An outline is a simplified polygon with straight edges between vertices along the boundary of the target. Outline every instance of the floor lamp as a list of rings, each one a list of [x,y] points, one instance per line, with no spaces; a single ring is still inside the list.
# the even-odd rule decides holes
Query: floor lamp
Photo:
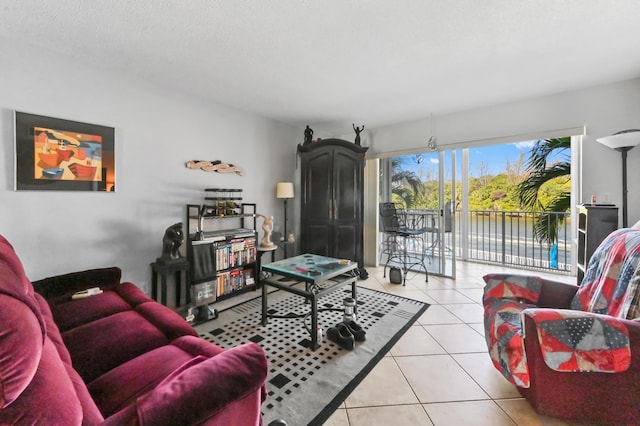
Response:
[[[287,246],[286,242],[288,237],[287,230],[287,200],[294,198],[294,192],[293,183],[289,182],[278,182],[276,190],[276,197],[279,199],[284,199],[284,233],[283,235],[285,240],[284,245],[284,257],[287,258]]]
[[[622,206],[622,227],[624,228],[628,227],[627,204],[627,153],[640,143],[640,129],[631,129],[618,132],[613,135],[596,139],[600,143],[608,147],[621,152],[622,156],[622,187],[623,191]]]

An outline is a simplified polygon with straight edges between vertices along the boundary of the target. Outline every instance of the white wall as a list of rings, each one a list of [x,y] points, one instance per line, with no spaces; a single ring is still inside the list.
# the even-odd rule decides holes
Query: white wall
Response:
[[[19,46],[0,38],[0,231],[15,247],[31,280],[53,275],[91,268],[116,265],[123,269],[123,277],[149,292],[150,264],[161,254],[161,240],[165,229],[174,223],[186,220],[186,203],[202,203],[205,187],[243,188],[245,201],[257,203],[259,212],[276,215],[276,221],[282,214],[282,205],[275,198],[275,183],[282,180],[293,180],[295,172],[295,149],[300,129],[153,85],[116,71],[92,68],[89,64],[70,62],[63,57],[31,47]],[[115,136],[117,193],[41,191],[14,191],[14,157],[13,110],[115,127]],[[245,175],[209,173],[185,168],[184,162],[194,160],[220,160],[242,167]],[[232,223],[227,227],[239,227],[239,223]]]
[[[622,195],[621,154],[596,142],[596,138],[627,129],[640,128],[640,78],[617,83],[506,104],[487,107],[433,118],[433,132],[441,149],[447,149],[500,139],[519,141],[518,135],[528,134],[533,135],[543,132],[585,126],[586,134],[583,139],[582,173],[582,201],[588,202],[593,193],[601,200],[606,192],[610,195],[610,201],[621,207]],[[363,145],[370,147],[369,154],[373,156],[387,152],[402,150],[426,150],[426,143],[431,133],[431,121],[427,116],[425,119],[374,129],[363,132]],[[640,147],[628,152],[628,197],[629,225],[640,219],[640,161]]]

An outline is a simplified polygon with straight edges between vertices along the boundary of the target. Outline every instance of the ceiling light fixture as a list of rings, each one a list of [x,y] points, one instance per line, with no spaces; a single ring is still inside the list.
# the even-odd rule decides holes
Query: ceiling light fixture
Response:
[[[431,134],[427,142],[427,147],[432,150],[434,151],[438,149],[436,142],[436,138],[433,135],[433,116],[431,113],[430,118],[430,126]]]

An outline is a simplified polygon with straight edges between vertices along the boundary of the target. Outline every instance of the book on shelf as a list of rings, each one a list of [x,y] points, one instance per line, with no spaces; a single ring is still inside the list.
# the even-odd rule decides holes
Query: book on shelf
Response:
[[[252,269],[249,268],[245,269],[236,269],[220,273],[217,278],[217,295],[218,297],[230,294],[241,290],[247,286],[255,284],[255,282]]]
[[[255,238],[249,238],[247,239],[239,239],[217,244],[216,251],[217,271],[240,266],[255,262],[256,252]]]

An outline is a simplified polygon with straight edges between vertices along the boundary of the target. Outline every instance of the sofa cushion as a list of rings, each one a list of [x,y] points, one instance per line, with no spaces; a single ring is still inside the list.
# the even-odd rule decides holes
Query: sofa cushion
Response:
[[[56,304],[60,301],[67,301],[73,293],[93,287],[99,287],[105,290],[114,287],[120,283],[121,275],[121,270],[117,267],[104,268],[94,269],[54,276],[35,281],[32,283],[36,292],[40,294],[52,305]]]
[[[156,327],[135,311],[125,311],[85,324],[62,333],[65,344],[71,354],[74,367],[86,383],[90,382],[110,370],[144,353],[169,343],[167,337]]]
[[[46,330],[39,306],[32,288],[24,273],[23,268],[12,247],[4,238],[0,236],[0,389],[0,409],[7,407],[27,388],[36,373],[40,361]]]
[[[26,276],[24,270],[23,266],[10,243],[0,235],[0,293],[13,297],[25,304],[33,313],[40,324],[41,332],[41,336],[43,339],[46,332],[45,327],[38,304],[35,298],[35,292],[31,283]]]
[[[39,363],[33,379],[19,397],[9,405],[0,410],[0,424],[51,425],[80,425],[83,419],[83,411],[72,382],[67,372],[64,364],[58,355],[57,350],[49,339],[45,338]]]
[[[47,335],[56,348],[63,362],[71,365],[72,361],[69,353],[64,343],[58,327],[53,318],[50,308],[47,303],[41,295],[37,294],[35,295],[40,307],[47,331]]]
[[[174,345],[166,345],[143,354],[107,372],[88,384],[89,391],[105,416],[109,416],[125,407],[137,398],[154,388],[163,380],[183,364],[198,358]]]
[[[63,332],[117,313],[131,310],[131,306],[122,299],[116,292],[110,291],[103,291],[105,292],[83,299],[71,300],[70,296],[64,301],[60,300],[59,303],[55,303],[51,304],[51,310],[56,323],[62,333]]]
[[[25,304],[11,296],[0,293],[0,409],[3,409],[13,402],[27,387],[36,373],[40,360],[43,344],[40,326],[33,313]]]
[[[256,409],[253,413],[258,417],[260,400],[258,396],[267,374],[267,360],[261,347],[254,343],[248,343],[227,350],[212,358],[205,359],[200,362],[189,362],[168,377],[154,389],[137,400],[138,416],[142,425],[150,425],[201,424],[211,417],[216,415],[236,401],[250,399]],[[236,416],[243,414],[243,424],[247,424],[247,416],[239,410],[235,410]],[[198,396],[204,392],[211,398],[203,399]],[[165,401],[173,401],[173,404],[166,404]],[[180,411],[175,409],[181,407]]]

